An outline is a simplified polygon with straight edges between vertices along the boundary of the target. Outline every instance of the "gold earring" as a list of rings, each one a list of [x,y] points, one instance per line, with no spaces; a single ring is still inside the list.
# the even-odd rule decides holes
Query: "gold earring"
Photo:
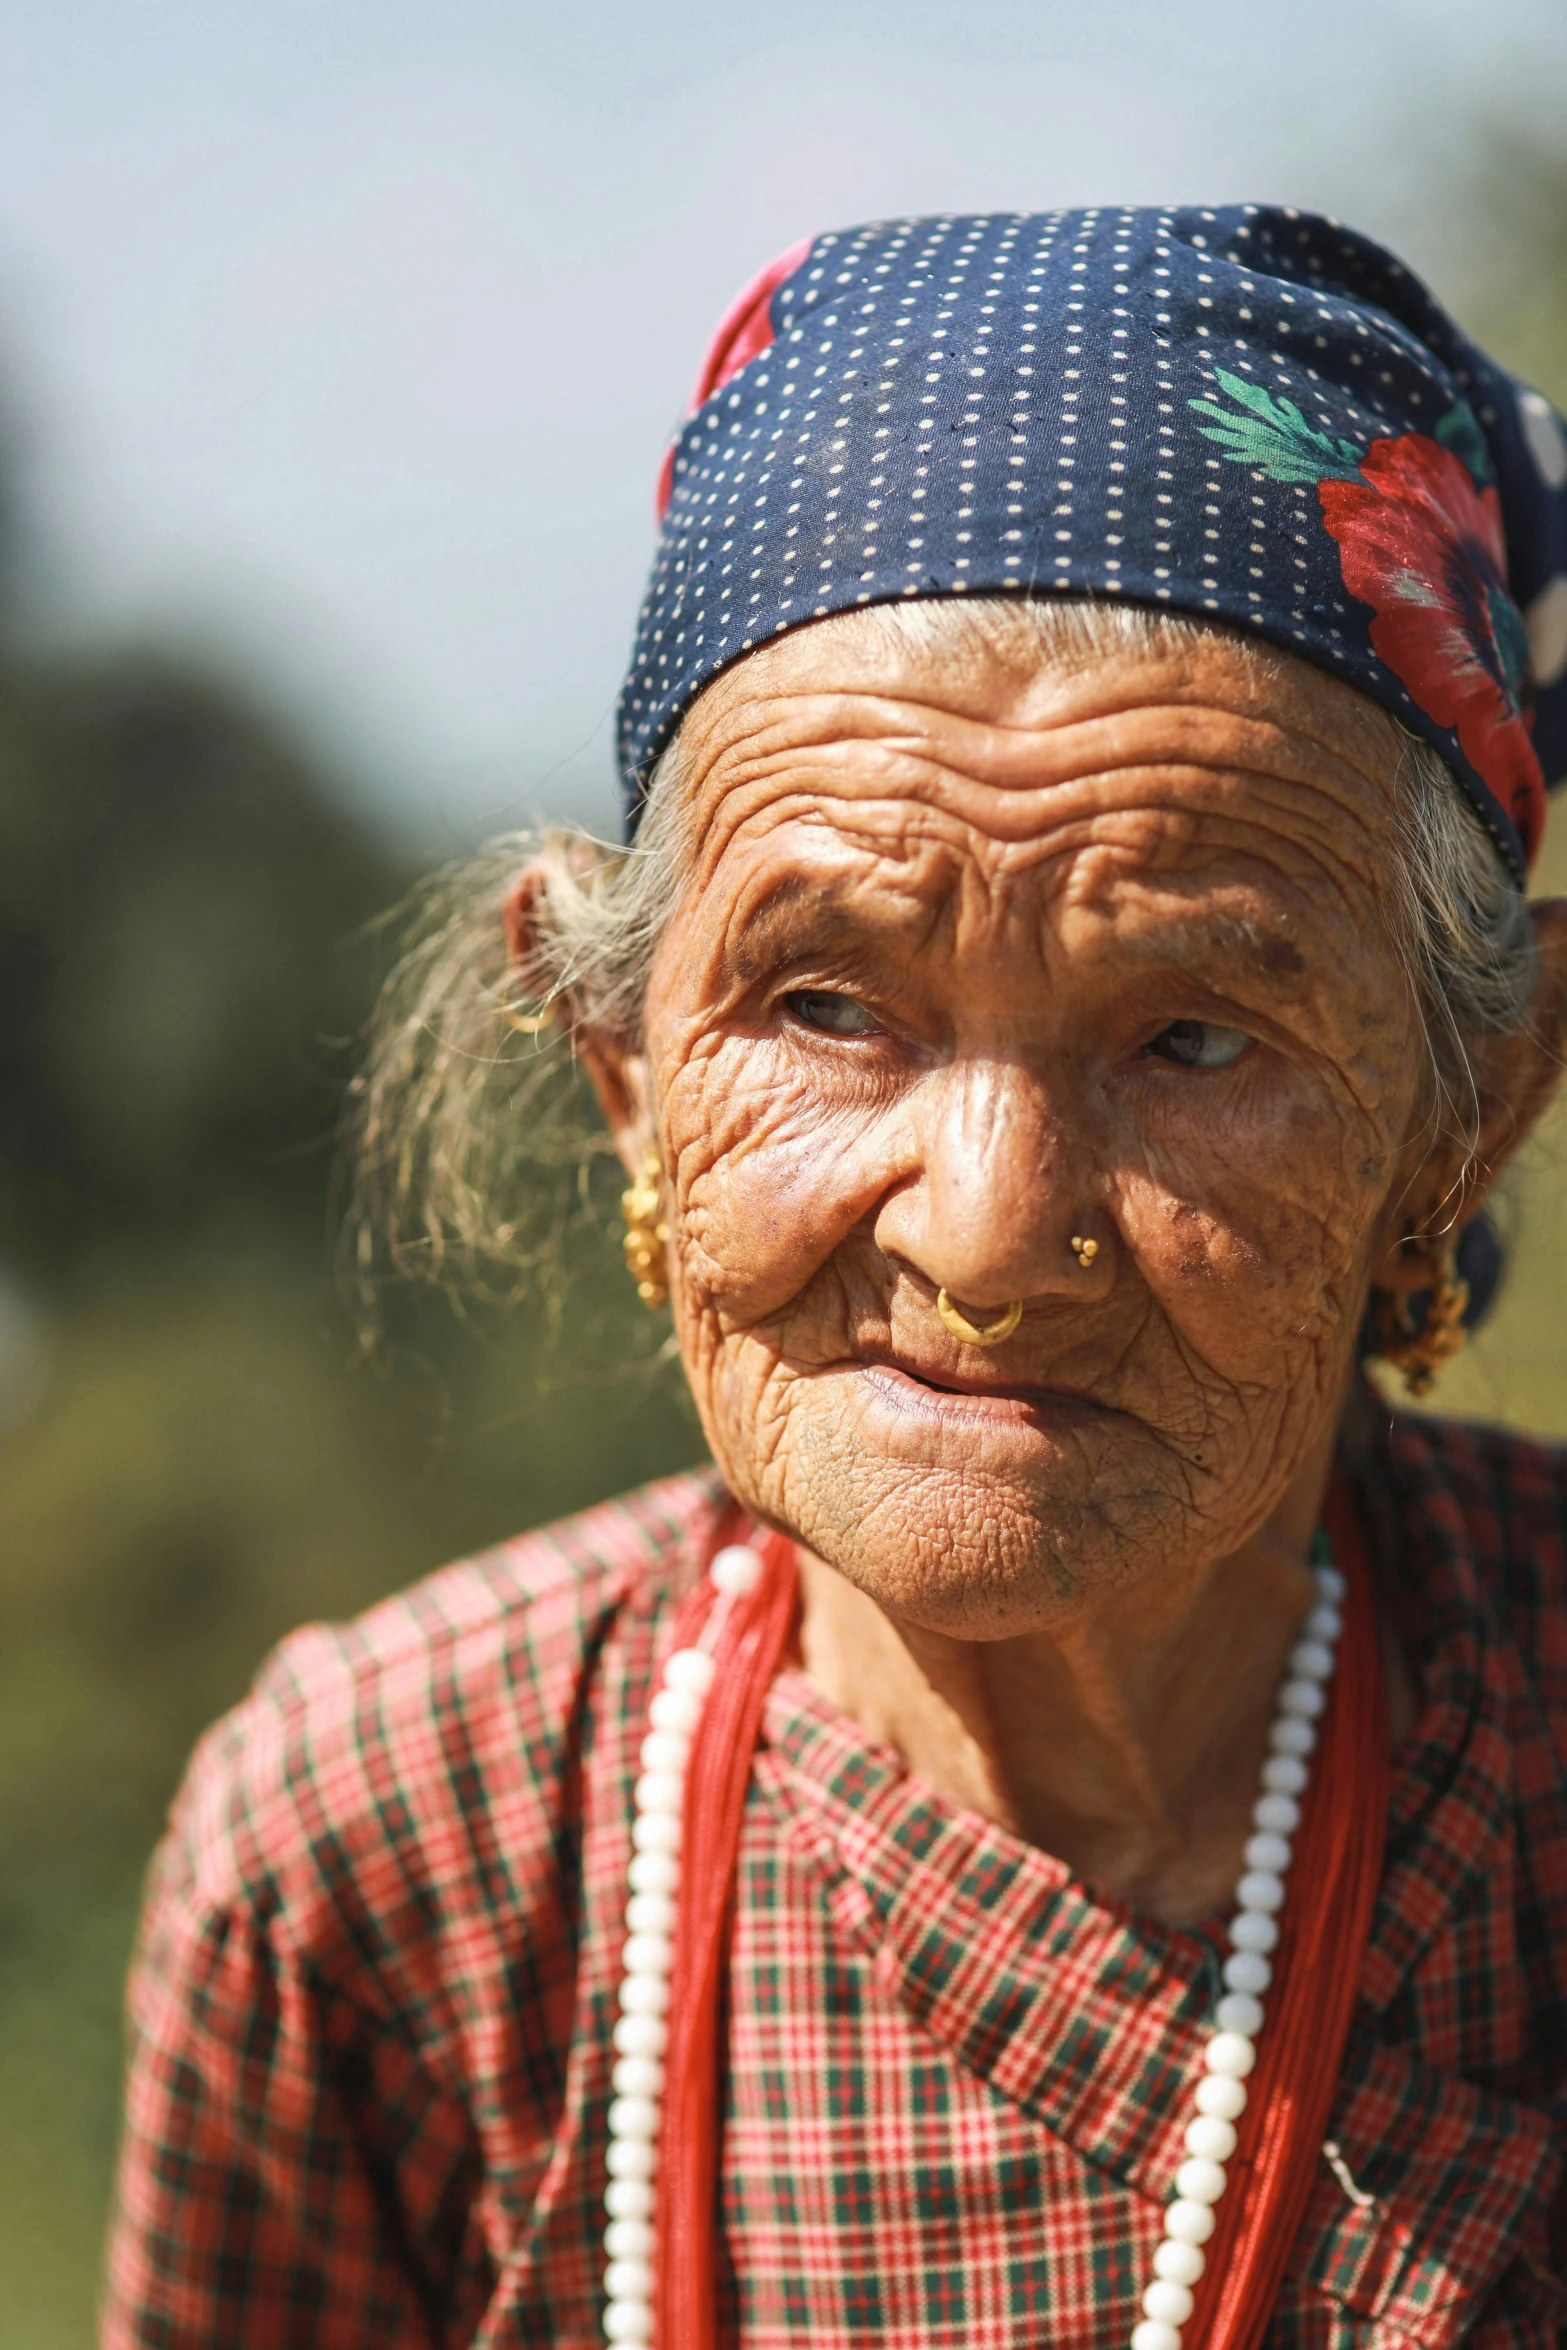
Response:
[[[996,1320],[986,1325],[972,1324],[959,1310],[944,1285],[938,1291],[936,1303],[939,1317],[949,1333],[964,1343],[982,1347],[999,1345],[1015,1331],[1022,1317],[1023,1299],[1015,1299],[1002,1308]]]
[[[623,1245],[625,1260],[643,1304],[654,1310],[667,1301],[667,1247],[670,1229],[662,1214],[663,1192],[661,1162],[656,1152],[648,1155],[633,1183],[622,1193],[622,1208],[626,1226]]]
[[[1096,1239],[1073,1235],[1070,1240],[1071,1250],[1081,1266],[1085,1269],[1091,1267],[1099,1251],[1099,1244]]]
[[[1417,1325],[1411,1311],[1411,1297],[1401,1292],[1377,1291],[1373,1313],[1378,1354],[1403,1375],[1407,1392],[1418,1401],[1430,1392],[1439,1369],[1462,1352],[1468,1340],[1464,1320],[1469,1301],[1469,1285],[1457,1272],[1457,1238],[1448,1235],[1436,1248],[1422,1248],[1433,1274],[1423,1321]]]

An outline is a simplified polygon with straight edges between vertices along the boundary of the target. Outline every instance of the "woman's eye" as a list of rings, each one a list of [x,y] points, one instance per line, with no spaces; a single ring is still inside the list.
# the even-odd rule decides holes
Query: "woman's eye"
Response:
[[[803,1025],[830,1035],[854,1037],[880,1033],[880,1025],[864,1005],[851,996],[828,991],[802,990],[791,992],[785,999],[787,1008]]]
[[[1238,1059],[1252,1041],[1245,1033],[1204,1021],[1180,1020],[1170,1024],[1155,1037],[1146,1048],[1151,1054],[1183,1068],[1213,1070],[1226,1067]]]

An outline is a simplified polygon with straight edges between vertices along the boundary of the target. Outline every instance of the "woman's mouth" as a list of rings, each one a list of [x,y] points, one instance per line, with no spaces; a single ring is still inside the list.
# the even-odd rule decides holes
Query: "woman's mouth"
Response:
[[[854,1366],[879,1397],[902,1415],[935,1420],[949,1426],[962,1421],[981,1427],[1059,1427],[1065,1422],[1100,1415],[1104,1408],[1082,1395],[1045,1386],[927,1371],[884,1359],[860,1360]]]

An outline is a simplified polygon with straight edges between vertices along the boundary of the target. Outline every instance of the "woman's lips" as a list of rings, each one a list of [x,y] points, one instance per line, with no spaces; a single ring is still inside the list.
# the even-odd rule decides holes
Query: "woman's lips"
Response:
[[[952,1372],[939,1377],[886,1359],[860,1360],[854,1367],[880,1395],[902,1413],[938,1419],[947,1424],[959,1419],[990,1427],[1060,1425],[1065,1420],[1098,1414],[1103,1409],[1083,1396],[1042,1386],[968,1379]]]

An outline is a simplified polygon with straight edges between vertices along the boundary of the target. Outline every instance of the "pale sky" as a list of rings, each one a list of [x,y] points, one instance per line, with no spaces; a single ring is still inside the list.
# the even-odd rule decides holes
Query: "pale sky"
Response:
[[[651,544],[652,483],[711,326],[740,282],[800,234],[892,211],[1275,198],[1335,211],[1390,239],[1439,280],[1452,255],[1436,194],[1466,114],[1559,109],[1567,95],[1567,9],[1557,0],[1121,0],[801,0],[790,8],[696,0],[547,9],[508,0],[9,0],[0,34],[0,354],[21,396],[33,509],[60,625],[137,632],[209,649],[283,700],[379,799],[454,848],[541,805],[613,822],[609,718]]]

